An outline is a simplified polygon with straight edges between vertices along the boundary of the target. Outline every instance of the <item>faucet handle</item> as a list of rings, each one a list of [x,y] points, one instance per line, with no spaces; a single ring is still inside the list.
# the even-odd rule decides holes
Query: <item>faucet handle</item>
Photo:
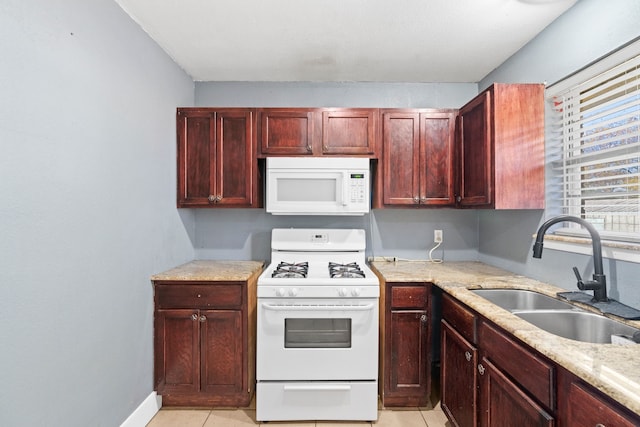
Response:
[[[577,267],[573,266],[573,271],[577,279],[577,287],[582,290],[584,290],[584,287],[585,285]]]

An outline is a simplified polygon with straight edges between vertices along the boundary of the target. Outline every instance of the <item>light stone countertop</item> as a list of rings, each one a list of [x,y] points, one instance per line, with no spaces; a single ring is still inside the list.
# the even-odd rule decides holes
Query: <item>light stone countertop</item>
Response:
[[[592,344],[566,339],[546,332],[521,319],[513,314],[474,294],[468,289],[491,288],[507,288],[526,289],[552,296],[566,290],[478,262],[445,262],[440,264],[423,261],[399,261],[397,262],[372,262],[372,268],[376,270],[389,282],[431,282],[488,319],[492,321],[550,359],[554,361],[604,393],[640,415],[640,344],[629,346],[609,344]],[[631,325],[640,328],[640,321],[625,321]],[[576,304],[587,310],[597,311],[584,305]]]
[[[164,272],[151,276],[151,281],[246,281],[255,276],[259,275],[263,268],[264,262],[260,261],[230,261],[208,260],[194,260]]]

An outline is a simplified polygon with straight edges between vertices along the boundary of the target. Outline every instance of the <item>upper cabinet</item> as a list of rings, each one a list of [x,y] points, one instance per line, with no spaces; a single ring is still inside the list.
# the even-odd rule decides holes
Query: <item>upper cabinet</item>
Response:
[[[255,159],[255,112],[251,109],[230,108],[226,109],[202,108],[179,108],[177,112],[178,166],[178,180],[177,203],[178,207],[260,207],[257,163]]]
[[[544,84],[494,84],[460,109],[457,126],[458,170],[456,190],[456,202],[459,207],[483,207],[499,209],[543,209],[545,200],[544,185]]]
[[[367,157],[377,157],[377,131],[378,109],[344,108],[322,109],[288,108],[265,108],[258,110],[259,155],[262,157],[283,155],[288,156],[307,155],[311,156],[334,155],[353,155]]]
[[[454,202],[454,137],[456,110],[408,110],[390,109],[381,111],[382,121],[382,142],[383,152],[381,166],[378,172],[378,194],[374,204],[376,207],[393,206],[452,206]]]

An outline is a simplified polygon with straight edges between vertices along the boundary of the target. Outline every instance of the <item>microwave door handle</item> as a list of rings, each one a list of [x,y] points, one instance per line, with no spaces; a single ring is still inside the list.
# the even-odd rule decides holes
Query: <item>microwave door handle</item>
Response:
[[[342,203],[343,207],[348,205],[348,199],[347,201],[348,193],[347,195],[348,189],[348,182],[347,177],[348,173],[346,172],[342,172],[342,199]]]

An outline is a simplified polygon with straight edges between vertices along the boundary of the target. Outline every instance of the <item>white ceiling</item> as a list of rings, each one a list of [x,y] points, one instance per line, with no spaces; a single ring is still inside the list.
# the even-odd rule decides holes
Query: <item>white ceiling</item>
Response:
[[[478,82],[512,55],[578,0],[143,0],[115,0],[195,81],[330,81],[433,82]]]

